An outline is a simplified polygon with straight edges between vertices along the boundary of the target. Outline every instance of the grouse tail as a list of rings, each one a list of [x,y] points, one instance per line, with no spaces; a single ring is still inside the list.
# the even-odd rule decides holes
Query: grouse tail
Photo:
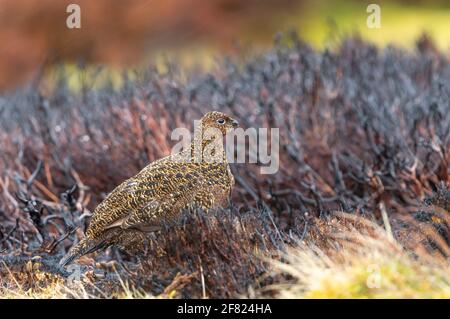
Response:
[[[59,265],[61,268],[71,263],[76,259],[82,256],[93,252],[106,246],[107,246],[104,240],[100,241],[85,237],[80,242],[73,246],[71,248],[65,256],[60,260]]]

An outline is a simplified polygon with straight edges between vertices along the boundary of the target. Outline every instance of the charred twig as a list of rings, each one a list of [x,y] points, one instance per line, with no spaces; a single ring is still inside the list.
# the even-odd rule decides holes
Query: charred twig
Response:
[[[34,171],[33,172],[29,177],[26,182],[28,192],[30,190],[33,183],[40,171],[42,167],[42,163],[43,164],[41,160],[39,160]]]
[[[19,219],[17,218],[14,226],[8,233],[0,242],[1,244],[7,242],[14,232],[18,229],[19,225]]]
[[[38,231],[42,238],[42,243],[46,242],[48,238],[48,235],[45,229],[45,226],[43,222],[42,218],[44,207],[40,201],[34,200],[27,198],[25,194],[18,192],[20,193],[16,193],[16,198],[26,206],[22,210],[27,213],[28,213],[34,225]]]
[[[239,185],[241,185],[254,200],[257,201],[259,200],[259,196],[256,193],[248,183],[246,183],[244,179],[238,175],[235,175],[235,178]]]
[[[76,204],[77,202],[74,196],[74,194],[77,189],[77,185],[76,183],[73,187],[62,193],[61,193],[60,197],[63,204],[68,206],[70,211],[72,212],[76,211]]]
[[[74,234],[78,227],[75,228],[68,231],[57,240],[54,240],[49,246],[47,250],[50,255],[58,245],[67,238],[73,234]]]

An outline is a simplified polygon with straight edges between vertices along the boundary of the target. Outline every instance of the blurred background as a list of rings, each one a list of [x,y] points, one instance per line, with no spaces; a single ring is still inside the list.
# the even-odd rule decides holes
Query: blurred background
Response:
[[[136,67],[150,61],[163,71],[165,59],[176,59],[182,67],[198,67],[206,69],[213,67],[215,60],[223,55],[245,54],[249,48],[254,51],[270,46],[275,34],[280,31],[295,30],[305,41],[318,48],[332,46],[335,41],[346,34],[357,32],[364,38],[382,47],[390,43],[412,49],[416,40],[424,33],[428,34],[440,49],[447,53],[450,46],[450,0],[376,1],[381,7],[381,29],[369,29],[366,25],[367,14],[366,7],[374,1],[350,1],[254,0],[131,0],[127,1],[113,0],[0,0],[0,91],[12,90],[37,76],[48,73],[56,63],[62,64],[69,69],[73,68],[73,77],[70,82],[72,87],[77,88],[77,68],[81,65],[87,68],[97,65],[108,66],[102,71],[112,75],[122,69]],[[81,7],[81,29],[66,28],[67,5],[75,3]]]
[[[95,289],[95,297],[123,296],[124,280],[139,293],[172,298],[239,298],[263,290],[273,297],[270,286],[279,284],[281,296],[349,298],[450,298],[450,112],[450,1],[438,1],[164,0],[0,0],[0,265],[0,298],[78,296],[78,292],[64,292],[65,276],[56,265],[72,244],[83,238],[91,213],[113,188],[155,160],[169,154],[175,142],[169,138],[175,128],[188,127],[208,111],[221,110],[239,120],[243,128],[279,128],[279,172],[271,175],[260,175],[260,163],[231,164],[236,183],[230,208],[206,214],[185,214],[180,227],[166,228],[140,261],[114,249],[80,262],[86,266],[81,293]],[[368,5],[373,1],[381,7],[381,29],[367,28]],[[67,8],[72,2],[81,7],[81,29],[67,28]],[[384,277],[380,288],[370,289],[366,269],[376,263]],[[295,266],[293,274],[274,273],[268,258]],[[301,242],[312,246],[308,249],[299,246],[299,257],[285,258],[286,249]],[[96,276],[98,268],[121,277]],[[379,225],[387,231],[382,238]]]

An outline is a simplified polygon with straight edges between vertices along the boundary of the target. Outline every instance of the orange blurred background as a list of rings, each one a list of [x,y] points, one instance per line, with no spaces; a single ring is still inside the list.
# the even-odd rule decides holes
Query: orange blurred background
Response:
[[[292,5],[300,2],[295,0],[147,0],[57,0],[0,0],[0,90],[12,88],[30,78],[39,66],[61,60],[66,61],[83,61],[89,63],[122,64],[131,65],[138,62],[143,54],[153,50],[171,48],[195,41],[212,41],[222,49],[230,48],[237,34],[248,28],[255,28],[259,30],[270,29],[275,12],[288,10]],[[66,12],[66,7],[73,2],[81,7],[81,29],[69,29],[66,25],[66,19],[71,14]]]

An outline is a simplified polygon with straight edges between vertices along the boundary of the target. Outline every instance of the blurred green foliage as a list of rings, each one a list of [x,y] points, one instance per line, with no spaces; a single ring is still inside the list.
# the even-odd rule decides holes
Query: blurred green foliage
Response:
[[[431,36],[439,48],[446,50],[450,48],[450,2],[432,1],[428,2],[422,1],[403,2],[395,1],[318,1],[304,7],[291,19],[287,18],[284,23],[285,27],[293,26],[305,40],[317,47],[324,47],[335,38],[336,34],[340,35],[357,32],[364,38],[381,46],[392,44],[411,49],[418,37],[425,32]],[[381,29],[371,29],[367,27],[366,22],[369,13],[365,12],[369,3],[376,3],[380,5],[381,11]]]
[[[446,52],[450,49],[450,1],[377,1],[381,9],[381,29],[368,29],[366,22],[368,15],[367,6],[375,1],[345,1],[341,0],[327,1],[305,1],[295,10],[288,14],[277,16],[280,32],[296,31],[302,39],[317,49],[334,46],[340,43],[342,38],[349,35],[358,34],[364,39],[381,47],[393,45],[409,50],[414,50],[416,41],[425,33],[430,36],[438,48]],[[222,58],[224,54],[214,42],[200,41],[174,49],[154,52],[149,58],[151,63],[162,73],[168,71],[168,61],[177,61],[177,65],[186,69],[198,68],[209,71],[215,68],[216,60]],[[134,71],[117,67],[108,66],[100,70],[97,66],[87,66],[81,74],[75,64],[67,64],[65,68],[68,76],[68,82],[71,89],[78,90],[85,86],[101,87],[107,83],[119,88],[122,83],[122,75],[125,71],[130,77],[134,77]],[[236,39],[236,50],[226,51],[226,55],[236,55],[242,57],[269,48],[272,44],[274,34],[267,34],[267,30],[247,30],[243,29],[239,38]],[[150,65],[144,61],[141,65]]]

